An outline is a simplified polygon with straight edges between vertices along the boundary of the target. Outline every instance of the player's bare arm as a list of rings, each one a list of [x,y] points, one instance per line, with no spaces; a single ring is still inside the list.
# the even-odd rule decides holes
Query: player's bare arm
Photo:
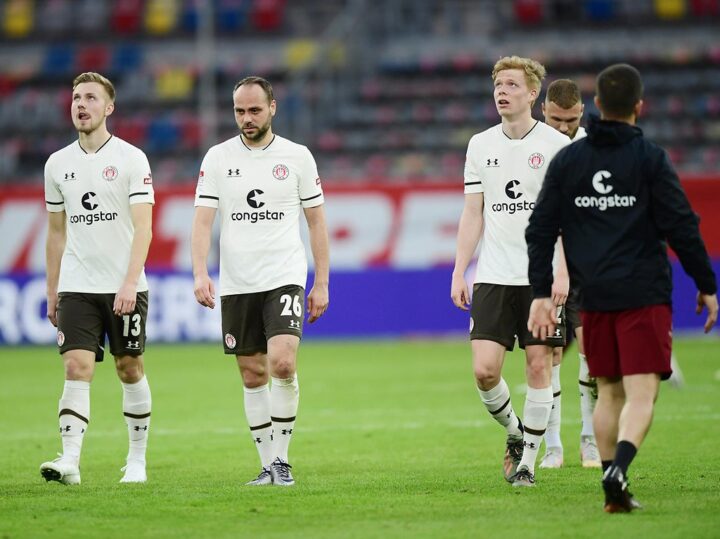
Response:
[[[191,241],[191,251],[194,282],[194,292],[196,299],[201,305],[213,309],[215,305],[215,290],[214,285],[208,273],[207,262],[210,246],[213,224],[216,212],[216,208],[197,206],[195,212],[192,226]]]
[[[557,322],[556,312],[557,310],[552,298],[548,297],[544,298],[535,298],[531,304],[527,327],[532,333],[534,338],[544,339],[553,334],[554,334]]]
[[[128,267],[124,281],[116,295],[113,307],[114,313],[118,316],[132,313],[135,309],[137,294],[137,286],[144,267],[152,237],[152,203],[140,203],[129,206],[134,230]]]
[[[50,212],[48,215],[48,231],[46,243],[47,298],[47,317],[54,326],[57,326],[57,316],[58,288],[60,269],[62,256],[65,249],[66,239],[66,214],[63,210],[62,212]]]
[[[551,299],[555,305],[564,305],[567,299],[569,291],[569,276],[563,247],[561,239],[559,237],[556,243],[556,249],[559,257],[557,270],[555,274],[551,292]]]
[[[311,250],[313,255],[315,269],[313,286],[307,298],[307,309],[309,314],[308,323],[313,323],[327,310],[329,303],[329,241],[323,205],[310,208],[305,208],[304,212],[308,226]]]
[[[696,313],[699,314],[702,312],[703,308],[707,308],[708,313],[704,327],[704,332],[707,333],[710,331],[717,321],[718,315],[718,302],[716,294],[704,294],[698,291],[697,298],[697,302]]]
[[[471,261],[481,237],[483,228],[484,193],[470,193],[465,195],[464,207],[460,219],[458,227],[456,255],[454,270],[452,274],[451,297],[455,306],[463,310],[467,310],[471,302],[471,296],[465,278],[465,272]]]

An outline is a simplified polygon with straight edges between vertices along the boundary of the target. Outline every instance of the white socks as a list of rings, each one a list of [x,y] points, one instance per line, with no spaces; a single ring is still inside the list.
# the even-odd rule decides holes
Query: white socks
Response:
[[[59,422],[64,457],[79,464],[83,438],[89,422],[90,402],[90,382],[66,380],[64,384],[64,390],[59,402]]]
[[[244,402],[247,421],[263,467],[269,467],[270,463],[277,457],[288,462],[288,450],[295,422],[299,400],[299,389],[297,376],[287,379],[280,379],[272,377],[272,386],[265,385],[254,388],[244,387]]]
[[[512,407],[510,393],[509,389],[505,380],[501,378],[499,383],[493,388],[487,391],[478,388],[481,399],[487,409],[496,421],[505,427],[509,435],[520,437],[522,434],[519,427],[519,421]]]
[[[256,446],[261,462],[261,467],[268,468],[274,457],[273,452],[273,438],[271,417],[270,393],[268,385],[267,384],[254,388],[244,387],[244,407],[247,420],[253,440]]]
[[[534,473],[534,469],[538,451],[547,427],[548,420],[553,402],[553,390],[551,385],[547,387],[539,389],[528,387],[524,409],[524,437],[523,435],[524,445],[523,456],[518,468],[525,465],[531,473]]]
[[[292,377],[294,378],[280,379],[272,377],[271,404],[271,416],[273,428],[275,456],[286,462],[288,461],[288,449],[293,430],[299,403],[299,388],[297,376]]]
[[[579,353],[579,379],[578,379],[580,394],[580,401],[582,424],[581,436],[594,436],[593,423],[592,417],[597,399],[597,382],[590,377],[586,356]]]
[[[145,463],[152,403],[151,394],[147,379],[144,375],[137,383],[121,383],[123,390],[123,411],[129,434],[129,449],[127,460],[133,460]]]
[[[545,435],[545,440],[546,448],[554,447],[557,448],[562,448],[562,444],[560,435],[561,425],[561,393],[560,370],[560,365],[552,366],[552,375],[551,379],[553,395],[553,401]]]

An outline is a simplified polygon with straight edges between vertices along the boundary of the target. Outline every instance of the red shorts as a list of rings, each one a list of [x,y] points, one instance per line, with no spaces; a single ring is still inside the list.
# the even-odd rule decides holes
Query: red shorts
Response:
[[[670,305],[662,304],[621,311],[607,312],[585,311],[581,312],[585,352],[591,376],[613,378],[636,374],[658,373],[663,380],[669,378],[671,371],[672,314]]]

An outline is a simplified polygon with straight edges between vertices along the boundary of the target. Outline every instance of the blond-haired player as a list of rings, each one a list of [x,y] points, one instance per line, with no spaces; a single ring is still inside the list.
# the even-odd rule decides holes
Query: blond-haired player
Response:
[[[470,336],[475,379],[481,399],[491,416],[506,429],[507,437],[504,464],[504,477],[515,486],[533,486],[535,463],[552,405],[551,369],[552,347],[564,344],[562,332],[544,340],[536,339],[527,331],[526,320],[532,296],[528,278],[528,258],[524,232],[550,160],[568,141],[567,137],[532,117],[531,107],[539,95],[546,68],[532,59],[511,56],[500,59],[493,68],[494,101],[502,122],[472,137],[468,146],[464,175],[465,203],[459,224],[455,265],[452,277],[451,296],[455,306],[465,310],[471,305]],[[509,388],[501,374],[505,352],[513,349],[516,337],[526,353],[527,394],[522,424],[512,408]],[[568,284],[565,262],[561,261],[553,293],[555,305],[562,305],[566,299]],[[479,243],[480,249],[472,300],[465,279],[465,272]]]
[[[115,90],[111,82],[99,73],[88,72],[77,76],[73,82],[71,116],[79,139],[51,155],[45,166],[45,197],[49,216],[46,255],[47,261],[47,317],[57,328],[57,341],[64,365],[65,384],[58,408],[63,451],[59,458],[42,464],[40,470],[44,478],[66,484],[80,484],[79,465],[82,443],[90,418],[90,387],[96,361],[102,361],[106,334],[123,390],[123,411],[129,432],[130,446],[121,482],[146,482],[146,450],[151,409],[151,393],[144,371],[143,357],[148,301],[148,287],[143,268],[151,240],[152,210],[154,195],[148,159],[141,150],[110,134],[105,121],[114,112]]]

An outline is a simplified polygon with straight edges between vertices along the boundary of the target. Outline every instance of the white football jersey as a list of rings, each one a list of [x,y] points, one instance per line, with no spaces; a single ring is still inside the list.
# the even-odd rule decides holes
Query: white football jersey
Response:
[[[561,148],[570,143],[570,139],[543,122],[536,122],[535,126],[521,139],[511,139],[504,134],[501,123],[473,136],[468,145],[464,174],[465,194],[484,193],[484,203],[483,212],[484,224],[476,273],[475,282],[508,285],[528,285],[528,257],[525,239],[525,231],[550,161]]]
[[[155,204],[151,173],[147,157],[140,149],[112,135],[109,140],[95,153],[87,154],[77,141],[52,154],[45,165],[45,199],[48,212],[66,212],[67,240],[61,263],[58,292],[117,293],[127,274],[134,231],[130,210],[130,204],[146,203]],[[138,282],[137,291],[146,291],[148,287],[143,269]]]
[[[292,284],[305,287],[307,276],[307,258],[300,234],[299,218],[301,208],[310,208],[323,204],[324,198],[314,157],[306,147],[276,135],[267,147],[255,149],[249,148],[238,135],[209,149],[202,163],[195,196],[195,206],[218,208],[220,219],[220,296],[261,292]]]
[[[587,136],[587,134],[585,128],[581,126],[579,126],[577,131],[573,139],[570,140],[575,141],[576,141],[581,139]]]

